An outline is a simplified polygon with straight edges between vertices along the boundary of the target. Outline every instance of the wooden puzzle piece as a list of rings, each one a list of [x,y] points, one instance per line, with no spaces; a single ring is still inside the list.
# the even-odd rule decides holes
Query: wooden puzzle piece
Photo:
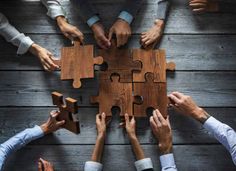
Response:
[[[80,79],[85,78],[94,78],[94,65],[96,64],[98,65],[103,63],[103,58],[99,56],[94,58],[94,49],[93,45],[87,45],[81,46],[79,42],[80,41],[74,41],[74,46],[70,47],[63,47],[61,50],[61,61],[56,63],[60,63],[61,69],[61,80],[68,80],[73,79],[73,87],[75,88],[79,88],[81,87],[81,83]]]
[[[134,104],[134,116],[139,117],[146,117],[146,111],[148,108],[159,109],[163,116],[166,117],[167,115],[167,90],[166,84],[165,82],[161,83],[155,83],[154,81],[154,77],[153,73],[147,73],[145,74],[146,82],[141,82],[133,83],[134,95],[135,96],[141,96],[143,101],[141,105],[139,104],[135,104],[135,101]]]
[[[99,95],[97,96],[92,96],[89,101],[93,104],[99,103],[99,113],[105,112],[105,113],[107,117],[111,117],[112,116],[111,109],[116,106],[120,108],[121,113],[119,114],[122,116],[126,113],[127,113],[132,116],[133,112],[133,105],[132,86],[132,82],[130,83],[122,83],[118,80],[120,79],[119,75],[111,75],[111,79],[104,79],[103,73],[100,73],[99,91]]]
[[[63,127],[64,128],[68,130],[77,134],[80,133],[80,129],[79,122],[75,117],[74,114],[78,113],[78,111],[77,100],[70,98],[66,98],[64,104],[63,95],[57,92],[53,92],[52,95],[53,104],[57,106],[59,108],[60,112],[60,113],[57,119],[60,121],[61,120],[65,120],[65,123]]]
[[[132,71],[140,71],[142,66],[141,62],[132,60],[131,51],[128,49],[121,49],[117,48],[114,41],[112,42],[112,46],[110,49],[106,50],[99,50],[99,55],[103,56],[104,62],[107,63],[108,69],[107,67],[107,71],[105,71],[103,75],[103,79],[107,79],[110,78],[111,75],[115,73],[119,75],[120,75],[120,82],[132,82]]]
[[[172,62],[166,63],[166,59],[165,50],[156,50],[148,49],[150,50],[140,49],[133,49],[132,54],[134,62],[135,61],[141,61],[142,63],[142,68],[141,72],[138,72],[134,71],[133,74],[133,82],[145,82],[145,74],[149,72],[154,74],[154,82],[166,82],[166,70],[175,70],[175,63]]]

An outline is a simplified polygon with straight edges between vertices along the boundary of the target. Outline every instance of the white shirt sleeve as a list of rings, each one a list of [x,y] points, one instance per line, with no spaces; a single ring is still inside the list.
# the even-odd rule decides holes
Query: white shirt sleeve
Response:
[[[103,165],[101,163],[92,161],[88,161],[85,163],[84,170],[85,171],[102,171]]]
[[[17,54],[23,54],[27,52],[30,47],[34,42],[28,37],[24,35],[25,34],[19,32],[16,28],[11,25],[10,24],[5,16],[1,13],[0,14],[0,35],[3,36],[6,40],[6,41],[10,42],[14,45],[18,47]]]
[[[210,119],[205,120],[207,121],[203,124],[203,127],[209,131],[220,143],[226,147],[226,148],[230,153],[232,157],[232,159],[235,165],[236,165],[236,133],[232,128],[225,124],[219,121],[213,117],[208,118]]]
[[[135,166],[137,171],[142,171],[148,169],[153,169],[153,167],[152,160],[149,158],[145,158],[140,160],[139,160],[135,162]]]
[[[61,5],[59,1],[57,0],[41,0],[41,1],[47,9],[48,11],[47,10],[47,15],[53,19],[54,19],[58,16],[62,16],[66,17],[66,14]]]
[[[36,125],[35,127],[26,129],[23,131],[14,136],[2,144],[0,146],[0,169],[1,171],[4,165],[5,161],[10,154],[23,147],[30,142],[36,139],[40,138],[44,136],[44,134],[42,130],[39,126]]]
[[[177,168],[176,167],[173,153],[168,153],[170,154],[161,155],[160,157],[160,161],[162,169],[162,171],[177,171]]]

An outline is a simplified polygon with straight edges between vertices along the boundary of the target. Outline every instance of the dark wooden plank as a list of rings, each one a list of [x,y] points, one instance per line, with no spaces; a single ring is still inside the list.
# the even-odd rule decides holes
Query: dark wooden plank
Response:
[[[3,142],[17,133],[29,127],[32,127],[36,124],[41,124],[47,120],[48,114],[51,110],[56,108],[0,108],[0,142]],[[80,108],[79,111],[78,117],[80,121],[81,128],[81,132],[78,136],[65,130],[60,130],[56,132],[52,135],[49,135],[33,144],[92,144],[95,142],[96,134],[95,116],[98,111],[98,108]],[[171,124],[173,132],[173,144],[203,144],[218,143],[211,134],[210,136],[207,131],[203,128],[201,124],[194,120],[190,118],[182,116],[173,112],[169,112]],[[107,135],[106,144],[129,144],[128,138],[126,134],[122,128],[118,128],[120,120],[118,114],[113,113],[113,117],[112,121],[108,127]],[[236,117],[235,119],[236,108],[206,108],[207,112],[219,120],[227,124],[236,130]],[[139,139],[142,144],[157,143],[151,132],[148,119],[143,118],[137,120],[137,134]]]
[[[229,71],[232,70],[236,70],[236,36],[234,35],[165,35],[161,41],[160,48],[166,49],[167,61],[173,60],[176,64],[176,70],[207,70],[225,70]],[[0,70],[42,70],[40,63],[37,58],[29,54],[29,53],[19,57],[16,54],[16,48],[11,45],[7,43],[2,39],[0,39]],[[69,46],[70,42],[61,35],[47,35],[41,34],[39,35],[30,35],[34,41],[44,47],[47,47],[56,57],[60,57],[60,50],[62,46]],[[131,39],[128,45],[128,48],[136,48],[140,47],[139,42],[139,36],[134,35]],[[86,40],[86,44],[95,43],[92,35],[90,34],[85,36]]]
[[[53,91],[58,91],[64,94],[78,100],[79,106],[91,106],[89,102],[89,97],[92,95],[97,95],[98,88],[97,79],[90,79],[82,80],[82,88],[78,89],[72,89],[71,81],[60,81],[59,72],[50,73],[34,71],[30,72],[24,71],[2,71],[0,74],[1,81],[0,82],[0,96],[2,97],[0,100],[0,106],[52,106],[50,94]],[[185,93],[194,97],[194,98],[200,106],[211,107],[227,107],[235,106],[236,102],[236,76],[235,72],[176,72],[167,74],[168,92],[173,91],[179,91]]]
[[[59,146],[29,146],[19,151],[11,157],[8,161],[6,166],[6,170],[10,170],[12,171],[22,169],[29,171],[36,170],[37,165],[36,165],[38,157],[42,157],[52,162],[55,166],[55,170],[67,170],[74,171],[83,170],[84,163],[89,160],[93,149],[93,145],[87,145],[79,146],[81,145],[66,146],[63,145]],[[174,153],[178,170],[184,171],[195,170],[209,170],[220,171],[224,170],[231,171],[235,170],[235,166],[231,160],[231,158],[227,151],[222,146],[218,145],[205,145],[201,146],[185,145],[174,146]],[[104,167],[103,171],[110,171],[112,167],[112,171],[127,171],[127,169],[131,171],[135,171],[134,164],[135,159],[134,157],[130,145],[112,145],[110,146],[105,146],[104,153],[103,161]],[[143,148],[146,156],[151,157],[154,165],[155,170],[160,170],[159,154],[156,149],[156,146],[152,145],[144,145]]]
[[[172,3],[171,11],[169,17],[166,28],[165,33],[187,33],[191,34],[208,33],[236,33],[236,23],[235,21],[236,13],[234,9],[232,11],[232,5],[235,5],[235,2],[227,8],[228,7],[224,7],[223,13],[213,13],[201,15],[194,15],[190,9],[187,1],[179,0]],[[0,10],[10,19],[11,23],[15,25],[20,31],[28,33],[58,33],[59,29],[55,27],[54,22],[46,16],[46,9],[38,1],[34,2],[23,1],[19,2],[13,1],[4,1],[0,3]],[[152,25],[157,13],[157,2],[154,0],[149,0],[143,4],[141,9],[132,25],[133,31],[135,33],[139,33],[145,31]],[[108,0],[94,1],[93,3],[100,13],[104,24],[108,29],[118,14],[123,4],[124,0],[112,2]],[[74,24],[80,27],[81,30],[85,33],[91,32],[91,31],[86,24],[82,22],[76,11],[68,1],[63,1],[62,3],[68,15],[69,20]],[[111,11],[108,16],[106,11]],[[21,20],[24,19],[24,22]]]

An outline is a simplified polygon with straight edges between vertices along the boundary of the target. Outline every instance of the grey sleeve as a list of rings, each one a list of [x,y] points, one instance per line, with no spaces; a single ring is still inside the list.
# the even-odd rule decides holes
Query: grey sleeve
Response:
[[[169,4],[170,6],[169,0],[159,0],[158,3],[157,15],[157,19],[165,20],[169,9]]]

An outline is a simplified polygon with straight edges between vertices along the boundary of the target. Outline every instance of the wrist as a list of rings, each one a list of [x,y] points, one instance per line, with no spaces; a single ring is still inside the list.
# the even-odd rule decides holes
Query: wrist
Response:
[[[41,48],[40,46],[34,43],[33,43],[29,49],[29,50],[32,54],[37,55]]]
[[[131,133],[130,135],[128,132],[128,136],[130,140],[130,141],[134,141],[137,140],[137,136],[136,135]]]
[[[164,145],[160,144],[158,145],[160,150],[161,155],[172,153],[172,143],[168,144],[166,144]]]
[[[66,22],[67,22],[66,18],[63,16],[59,16],[55,18],[57,19],[56,20],[59,27],[65,23]]]
[[[99,140],[104,139],[105,139],[106,133],[104,132],[100,132],[99,134],[98,132],[97,139],[101,139]]]
[[[156,19],[154,23],[155,25],[159,27],[164,25],[164,20],[160,19]]]
[[[44,134],[45,135],[50,133],[50,132],[46,124],[42,124],[40,127],[42,130]]]
[[[195,109],[193,113],[194,118],[203,124],[210,116],[205,110],[199,107]]]

